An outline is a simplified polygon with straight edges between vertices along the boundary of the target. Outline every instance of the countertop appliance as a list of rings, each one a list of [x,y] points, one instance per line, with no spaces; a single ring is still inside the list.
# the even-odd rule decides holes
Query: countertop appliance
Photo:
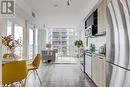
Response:
[[[89,28],[88,26],[86,30],[85,28],[85,37],[93,36],[93,35],[97,34],[97,30],[98,31],[95,25],[90,25]]]
[[[100,54],[102,54],[106,55],[106,44],[102,45],[104,46],[100,46],[99,51]]]
[[[124,0],[123,2],[120,0],[111,0],[108,5],[108,10],[107,8],[108,16],[108,23],[110,24],[111,28],[112,29],[108,29],[107,34],[107,41],[106,48],[107,46],[106,60],[106,87],[130,87],[130,44],[129,46],[130,40],[130,36],[129,34],[130,30],[128,26],[130,26],[130,20],[128,14],[130,11],[130,1],[128,0]]]

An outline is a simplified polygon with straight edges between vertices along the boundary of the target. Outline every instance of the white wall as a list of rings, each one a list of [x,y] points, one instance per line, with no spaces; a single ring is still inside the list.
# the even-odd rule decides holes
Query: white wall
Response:
[[[4,22],[6,20],[0,19],[0,39],[3,34],[2,35],[2,31],[6,28],[2,25],[5,25]],[[2,61],[1,63],[2,59],[2,43],[0,41],[0,71],[2,71]],[[2,82],[1,84],[2,80],[2,72],[0,72],[0,87],[2,87]]]
[[[25,19],[24,23],[23,32],[24,36],[23,34],[23,57],[26,58],[28,57],[28,47],[29,43],[28,45],[29,41],[29,35],[28,24],[26,23],[28,23]]]
[[[0,28],[2,31],[1,30],[2,34],[1,36],[7,35],[6,34],[6,30],[7,20],[5,19],[0,19]],[[2,45],[2,53],[6,51],[8,50],[6,49],[5,46]]]
[[[16,14],[16,15],[22,18],[27,20],[30,24],[34,25],[38,28],[43,28],[42,24],[38,21],[38,16],[39,16],[36,11],[35,11],[23,0],[15,0],[16,6],[16,10],[15,8]],[[36,16],[36,18],[33,18],[32,16],[32,12],[34,12]]]
[[[98,6],[101,2],[103,0],[92,0],[90,1],[88,0],[88,4],[86,6],[84,10],[81,14],[82,19],[80,23],[77,27],[75,32],[79,32],[80,33],[79,36],[80,38],[79,39],[83,40],[84,44],[85,45],[86,45],[85,38],[85,21],[92,13]]]
[[[0,18],[0,38],[1,38],[1,36],[6,35],[6,19]],[[0,41],[0,71],[2,71],[2,53],[3,53],[3,51],[5,51],[6,49],[3,49],[3,47],[2,47],[2,41]],[[2,83],[1,82],[2,82],[2,72],[0,72],[0,87],[2,87]],[[1,39],[0,39],[1,40]]]
[[[75,40],[82,40],[83,42],[84,47],[82,48],[86,49],[86,44],[85,31],[85,19],[84,21],[83,19],[77,28],[76,33],[80,33],[78,34],[78,38]]]
[[[101,2],[102,1],[104,0],[86,0],[88,1],[86,6],[84,10],[81,14],[82,19],[81,22],[86,18],[90,16],[88,15],[92,15],[91,14],[97,7]]]
[[[23,1],[25,0],[15,0],[15,5],[16,3],[15,8],[16,15],[18,15],[20,17],[25,18],[23,19],[30,20],[32,17],[32,12],[33,10],[28,6],[30,5],[28,5]]]
[[[41,51],[46,49],[46,38],[47,34],[46,36],[46,30],[40,29],[38,31],[38,38],[39,36],[38,40],[39,44],[38,42],[38,47],[39,49],[38,50],[40,54],[41,52]]]
[[[24,20],[21,24],[23,23],[24,29],[24,41],[23,45],[24,49],[23,47],[23,53],[24,51],[23,57],[28,58],[28,47],[29,43],[28,45],[29,39],[29,37],[28,39],[29,35],[29,27],[32,27],[30,26],[34,27],[34,25],[37,29],[41,29],[44,27],[40,25],[42,24],[40,22],[39,24],[38,17],[38,16],[36,12],[31,8],[29,6],[24,0],[16,0],[16,16],[18,16],[22,18]],[[38,37],[39,37],[38,41],[39,45],[38,43],[39,47],[39,52],[41,52],[41,50],[45,49],[46,39],[46,31],[44,30],[38,30]],[[36,18],[33,18],[32,16],[32,12],[34,12],[36,16]]]
[[[79,39],[83,41],[83,42],[85,46],[85,21],[83,20],[78,27],[76,32],[77,32],[81,33],[79,35]]]

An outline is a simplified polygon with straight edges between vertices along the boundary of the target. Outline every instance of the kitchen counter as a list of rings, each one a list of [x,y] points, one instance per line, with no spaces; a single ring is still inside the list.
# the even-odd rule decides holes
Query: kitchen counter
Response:
[[[104,54],[100,54],[102,53],[96,52],[92,53],[91,51],[86,51],[86,55],[87,54],[92,56],[93,54],[101,57],[106,57],[106,55]]]
[[[106,57],[106,55],[99,53],[92,53],[98,56],[105,57]]]
[[[93,73],[93,68],[92,67],[101,67],[103,66],[97,63],[101,62],[102,63],[105,59],[106,56],[105,55],[100,53],[97,51],[93,53],[90,51],[86,51],[85,54],[81,54],[84,56],[81,58],[81,70],[85,73],[92,79],[92,74],[93,76],[92,71]],[[97,68],[95,68],[95,69],[96,69]]]

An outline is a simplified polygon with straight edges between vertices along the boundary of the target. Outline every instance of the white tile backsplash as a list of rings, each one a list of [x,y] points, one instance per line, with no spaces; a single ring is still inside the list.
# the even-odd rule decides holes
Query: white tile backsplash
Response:
[[[90,38],[89,37],[88,44],[89,44],[88,47],[88,49],[91,43],[94,44],[95,44],[96,50],[99,50],[100,46],[104,46],[102,45],[106,44],[106,36],[98,36],[100,37]]]

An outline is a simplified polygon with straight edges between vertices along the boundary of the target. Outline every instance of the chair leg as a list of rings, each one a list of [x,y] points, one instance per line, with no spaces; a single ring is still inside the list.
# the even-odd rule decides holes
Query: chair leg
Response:
[[[11,87],[13,85],[11,84],[7,84],[7,87]]]
[[[7,85],[3,84],[2,87],[5,87]]]
[[[30,71],[30,74],[29,72],[26,78],[28,78],[31,74],[32,73],[34,72]]]
[[[33,72],[35,78],[36,80],[36,75],[37,75],[34,69]]]
[[[10,86],[8,85],[8,84],[4,86],[6,87]]]
[[[10,87],[15,87],[15,85],[14,84],[10,84],[10,86],[8,85],[7,87],[9,86]]]
[[[8,85],[6,84],[4,84],[3,87],[8,87]]]
[[[21,81],[19,82],[21,86],[19,87],[23,87],[24,85],[23,81]]]
[[[26,76],[24,83],[22,82],[23,85],[21,86],[24,87],[26,86],[26,82],[27,78]]]
[[[38,74],[37,70],[35,70],[38,78],[41,84],[42,84],[42,82]]]

